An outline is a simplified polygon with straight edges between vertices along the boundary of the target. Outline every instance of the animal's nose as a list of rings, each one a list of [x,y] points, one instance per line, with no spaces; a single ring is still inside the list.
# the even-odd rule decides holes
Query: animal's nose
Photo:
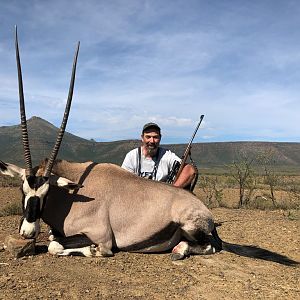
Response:
[[[26,233],[25,230],[22,230],[20,233],[21,236],[26,239],[34,238],[36,234],[36,233],[35,231],[29,232],[31,233]]]

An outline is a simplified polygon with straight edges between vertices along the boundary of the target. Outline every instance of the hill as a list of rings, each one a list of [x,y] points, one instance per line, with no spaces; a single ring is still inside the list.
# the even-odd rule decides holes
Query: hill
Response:
[[[272,151],[278,168],[283,171],[300,173],[300,143],[270,142],[216,142],[212,143],[195,143],[192,147],[192,156],[195,163],[203,169],[211,170],[222,169],[224,165],[229,164],[236,159],[237,153],[243,152],[252,157],[260,153],[268,151]],[[109,162],[117,164],[121,164],[126,153],[140,144],[140,140],[127,140],[111,142],[97,142],[81,138],[70,133],[66,132],[61,147],[58,158],[74,161],[86,161],[91,160],[97,162]],[[49,156],[56,139],[58,128],[46,121],[38,117],[32,117],[28,122],[28,126],[29,138],[33,163],[36,164],[45,157]],[[21,140],[21,130],[19,124],[14,126],[4,126],[0,127],[0,159],[7,162],[11,162],[21,166],[24,165],[23,156],[23,150]],[[186,146],[185,144],[162,145],[176,152],[179,156],[183,154]]]

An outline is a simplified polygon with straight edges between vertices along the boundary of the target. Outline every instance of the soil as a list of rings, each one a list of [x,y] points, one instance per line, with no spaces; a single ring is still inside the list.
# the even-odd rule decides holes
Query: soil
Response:
[[[168,253],[162,254],[140,254],[119,252],[110,258],[89,258],[73,256],[65,257],[54,257],[45,252],[47,243],[47,226],[43,225],[38,241],[39,251],[37,255],[15,259],[6,251],[1,248],[6,236],[17,232],[20,216],[0,217],[0,299],[181,299],[300,299],[299,283],[300,273],[299,265],[291,267],[273,262],[242,257],[223,251],[214,255],[198,256],[193,256],[181,261],[172,262]],[[218,229],[219,234],[224,241],[240,244],[255,245],[287,256],[300,262],[300,250],[299,236],[300,228],[299,219],[295,219],[284,211],[267,211],[217,208],[213,210],[216,221],[222,224]],[[8,203],[15,201],[19,194],[16,188],[0,188],[0,210]]]

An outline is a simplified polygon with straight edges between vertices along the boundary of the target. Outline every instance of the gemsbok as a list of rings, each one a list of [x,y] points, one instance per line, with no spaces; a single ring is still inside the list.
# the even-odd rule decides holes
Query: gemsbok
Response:
[[[79,42],[75,54],[68,97],[63,119],[54,148],[49,158],[44,160],[38,167],[32,168],[24,101],[23,85],[17,33],[16,29],[15,38],[16,55],[18,75],[22,137],[26,169],[22,168],[10,163],[0,162],[0,170],[2,174],[22,178],[22,198],[23,214],[19,230],[20,235],[25,238],[36,238],[40,231],[40,219],[50,226],[54,235],[48,247],[48,251],[54,255],[69,255],[73,253],[79,253],[87,257],[96,256],[112,256],[114,250],[149,253],[172,251],[171,260],[177,260],[193,254],[210,254],[223,250],[246,256],[259,258],[289,265],[297,263],[289,258],[267,250],[252,246],[242,246],[223,242],[218,236],[212,213],[196,196],[185,190],[177,188],[165,183],[157,182],[142,178],[130,173],[116,165],[105,163],[98,164],[93,162],[80,163],[56,160],[67,122],[73,94],[78,53],[79,49]]]

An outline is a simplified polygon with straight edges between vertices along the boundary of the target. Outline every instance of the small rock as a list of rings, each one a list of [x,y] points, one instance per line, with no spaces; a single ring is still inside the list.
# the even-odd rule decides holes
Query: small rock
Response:
[[[23,239],[16,235],[10,235],[6,237],[4,244],[5,249],[9,251],[15,258],[19,258],[24,256],[33,255],[35,254],[35,240],[33,239]]]

